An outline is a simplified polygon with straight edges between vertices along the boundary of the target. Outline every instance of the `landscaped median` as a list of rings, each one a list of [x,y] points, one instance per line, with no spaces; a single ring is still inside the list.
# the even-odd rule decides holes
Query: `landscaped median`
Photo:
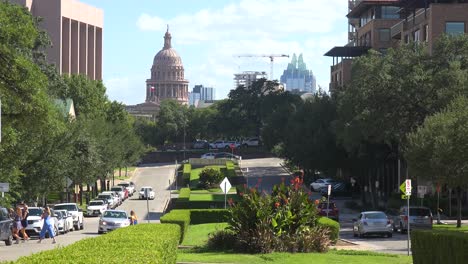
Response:
[[[415,230],[411,232],[411,245],[414,262],[416,264],[434,264],[441,263],[460,264],[464,264],[468,262],[468,233],[462,232],[443,230]]]
[[[12,263],[107,263],[150,263],[175,264],[177,256],[177,247],[179,243],[180,233],[180,229],[179,225],[171,224],[141,224],[115,230],[108,234],[93,238],[84,239],[66,247],[41,252],[27,257],[23,257]]]

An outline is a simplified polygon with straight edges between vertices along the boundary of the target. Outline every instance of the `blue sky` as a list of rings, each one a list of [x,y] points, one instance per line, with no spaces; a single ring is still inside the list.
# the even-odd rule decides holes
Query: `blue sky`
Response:
[[[284,54],[303,53],[307,66],[317,76],[317,84],[328,90],[329,72],[332,59],[322,55],[334,46],[346,44],[347,24],[346,16],[348,4],[346,0],[329,0],[325,1],[307,0],[175,0],[168,1],[156,0],[79,0],[104,10],[104,34],[103,77],[109,98],[128,104],[143,103],[145,96],[145,81],[149,76],[154,56],[163,47],[163,36],[168,23],[172,37],[172,44],[181,57],[184,65],[186,78],[190,81],[189,92],[196,83],[214,87],[216,91],[216,99],[226,98],[229,90],[234,88],[233,74],[242,71],[270,71],[269,58],[237,58],[238,54]],[[274,62],[274,80],[279,78],[290,59],[280,58]]]

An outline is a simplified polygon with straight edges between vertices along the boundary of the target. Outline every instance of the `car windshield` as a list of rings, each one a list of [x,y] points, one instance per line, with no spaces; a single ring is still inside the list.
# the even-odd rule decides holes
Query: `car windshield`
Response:
[[[122,218],[126,219],[127,217],[126,213],[124,212],[108,211],[106,211],[103,216],[103,217],[110,218]]]
[[[386,215],[383,213],[377,212],[375,213],[366,213],[364,216],[365,219],[387,219]]]
[[[141,188],[141,191],[144,192],[146,191],[144,190],[152,191],[152,188]]]
[[[29,213],[28,215],[31,216],[41,216],[42,214],[42,209],[36,208],[30,208],[28,209]]]
[[[430,216],[430,212],[429,209],[423,208],[410,208],[410,216]]]
[[[128,183],[121,183],[117,185],[120,185],[118,186],[129,187],[130,184]]]
[[[77,211],[76,205],[72,204],[67,204],[63,205],[58,205],[54,206],[54,209],[57,210],[62,210],[73,211]]]
[[[104,204],[104,202],[98,201],[91,201],[89,205],[92,206],[99,206]]]
[[[114,187],[110,189],[112,190],[110,191],[122,191],[122,188],[120,187]]]
[[[99,199],[103,199],[107,200],[112,198],[111,195],[98,195],[97,199],[98,198]]]

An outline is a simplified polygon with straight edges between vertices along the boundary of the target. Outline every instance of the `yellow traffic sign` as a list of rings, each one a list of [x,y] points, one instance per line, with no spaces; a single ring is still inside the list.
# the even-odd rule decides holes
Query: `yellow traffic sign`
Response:
[[[406,185],[406,181],[404,181],[400,186],[399,190],[400,189],[402,193],[406,195],[407,194]],[[412,190],[412,185],[411,188]]]
[[[409,199],[409,195],[402,194],[401,196],[401,200],[402,199],[404,200]]]

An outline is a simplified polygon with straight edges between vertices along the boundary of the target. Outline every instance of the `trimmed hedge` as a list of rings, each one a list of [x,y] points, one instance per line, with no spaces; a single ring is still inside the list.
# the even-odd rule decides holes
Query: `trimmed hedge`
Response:
[[[182,242],[187,231],[190,223],[190,211],[188,210],[179,210],[175,209],[177,210],[171,210],[170,213],[166,214],[160,218],[160,222],[162,223],[175,224],[179,225],[181,230],[179,239],[179,243],[183,243]]]
[[[191,164],[184,164],[183,169],[183,177],[184,183],[185,185],[190,183],[190,179],[191,171],[192,169]]]
[[[411,232],[411,246],[414,264],[448,263],[453,264],[463,264],[468,262],[468,234],[463,232],[442,230],[415,230]]]
[[[339,233],[340,227],[339,223],[329,218],[325,217],[320,217],[317,222],[318,226],[323,227],[329,229],[330,233],[330,239],[334,245],[336,243],[339,237]]]
[[[177,248],[180,235],[180,229],[178,225],[156,224],[140,224],[118,229],[108,234],[92,238],[81,240],[71,245],[37,253],[30,256],[19,258],[15,263],[50,263],[54,264],[77,263],[94,263],[97,261],[101,263],[148,263],[175,264],[177,257]]]
[[[171,223],[179,225],[181,227],[181,231],[179,241],[181,244],[190,224],[218,223],[225,222],[229,216],[229,211],[224,209],[182,209],[184,210],[175,209],[164,215],[161,219],[161,223]]]
[[[237,176],[235,170],[235,166],[233,162],[231,161],[226,161],[226,177],[231,178],[231,177],[235,177]]]
[[[179,195],[175,202],[175,204],[174,208],[177,209],[185,209],[187,208],[189,204],[189,200],[191,192],[190,188],[181,188],[179,191]]]
[[[191,209],[190,212],[190,224],[194,224],[215,223],[226,222],[229,216],[230,216],[229,211],[230,210],[224,209]]]

